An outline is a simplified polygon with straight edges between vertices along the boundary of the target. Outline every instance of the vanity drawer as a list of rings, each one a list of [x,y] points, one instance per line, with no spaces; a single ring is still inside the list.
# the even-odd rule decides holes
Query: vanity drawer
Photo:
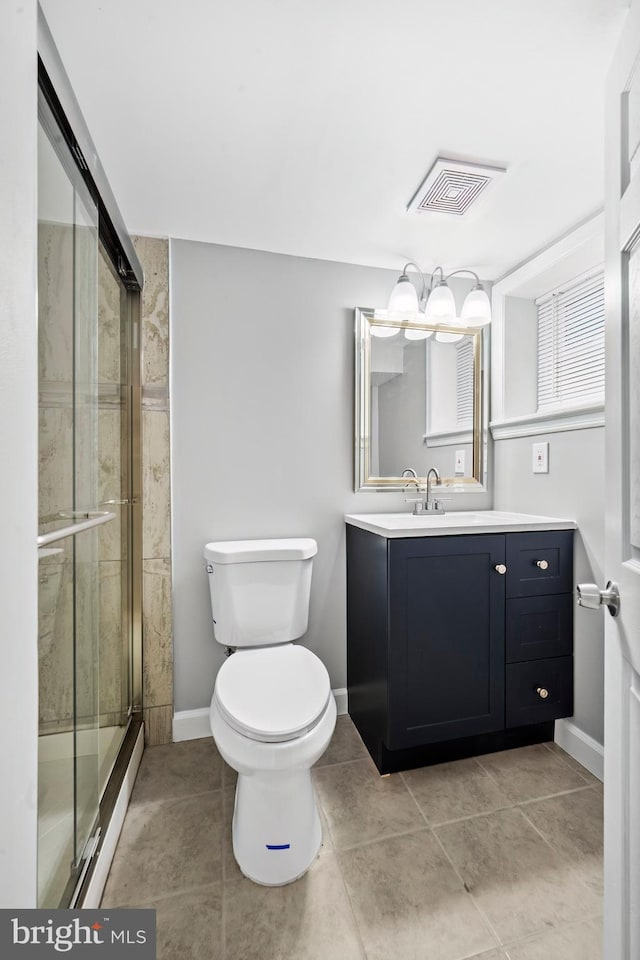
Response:
[[[573,647],[573,596],[569,594],[551,595],[509,599],[506,605],[506,659],[507,663],[533,660],[571,655]]]
[[[573,656],[565,656],[554,658],[506,664],[506,728],[522,726],[570,716],[573,712]]]
[[[573,564],[572,557],[573,531],[538,531],[530,533],[517,533],[506,536],[506,564],[507,568],[506,583],[507,597],[527,597],[560,593],[571,593],[573,589]]]

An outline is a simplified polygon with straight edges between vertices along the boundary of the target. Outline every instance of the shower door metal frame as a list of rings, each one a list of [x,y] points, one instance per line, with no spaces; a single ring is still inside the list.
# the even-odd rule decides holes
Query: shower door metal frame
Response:
[[[130,600],[131,630],[131,718],[109,779],[100,799],[98,819],[95,829],[85,848],[83,867],[70,877],[62,902],[64,906],[81,906],[86,892],[143,722],[142,705],[143,670],[142,653],[142,496],[141,403],[141,294],[143,283],[143,270],[121,216],[43,15],[39,9],[38,36],[38,76],[39,94],[43,96],[74,158],[81,176],[98,208],[99,238],[126,290],[126,322],[128,331],[129,387],[125,401],[129,430],[128,468],[129,474],[129,495],[123,505],[129,510]],[[95,515],[74,519],[66,535],[106,522],[109,517]]]

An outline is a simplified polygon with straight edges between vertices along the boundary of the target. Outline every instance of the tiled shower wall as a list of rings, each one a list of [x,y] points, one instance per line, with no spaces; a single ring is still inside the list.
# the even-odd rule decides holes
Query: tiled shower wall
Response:
[[[173,678],[170,526],[168,240],[136,238],[134,242],[146,276],[142,305],[143,630],[143,708],[148,744],[170,742],[173,707]],[[39,224],[39,286],[46,309],[40,312],[40,514],[44,517],[71,506],[72,426],[72,326],[59,324],[59,313],[73,317],[71,271],[73,240],[71,231],[57,225]],[[40,720],[43,733],[69,730],[73,724],[73,578],[68,556],[61,554],[40,561]],[[120,497],[120,391],[119,288],[103,258],[99,257],[99,382],[97,480],[99,501]],[[119,723],[121,709],[126,710],[126,694],[121,688],[121,664],[120,606],[122,602],[120,528],[115,524],[100,529],[98,574],[100,585],[99,635],[100,651],[100,725]],[[92,662],[82,662],[75,663],[90,702]],[[94,709],[87,709],[87,722],[91,722]],[[95,459],[93,446],[86,454]],[[85,644],[90,655],[94,648]]]
[[[62,509],[71,509],[73,424],[72,326],[58,322],[60,316],[73,317],[73,274],[66,268],[73,257],[73,233],[71,227],[56,223],[39,223],[38,230],[39,356],[39,518],[52,518]],[[73,571],[68,552],[46,556],[39,564],[39,718],[41,732],[54,733],[71,729],[73,721]]]
[[[169,293],[168,240],[134,236],[135,248],[144,270],[145,281],[142,300],[142,465],[143,535],[143,709],[147,745],[171,742],[172,737],[173,693],[173,644],[171,588],[170,467],[169,388]]]
[[[101,251],[97,259],[98,329],[97,405],[91,392],[84,406],[74,376],[74,344],[84,344],[86,332],[76,330],[83,316],[92,314],[74,306],[74,229],[61,223],[38,223],[39,350],[39,503],[41,523],[72,509],[79,488],[85,492],[79,503],[91,509],[122,496],[120,455],[122,420],[120,337],[120,287]],[[100,727],[121,724],[127,712],[128,696],[122,666],[127,656],[127,633],[122,628],[122,557],[120,524],[116,522],[99,528],[94,538],[77,542],[75,556],[70,539],[62,542],[39,560],[39,704],[41,733],[68,732],[75,724],[91,727],[98,716]],[[99,595],[99,609],[94,608],[91,600]],[[99,644],[99,669],[96,659],[96,636]],[[99,699],[95,681],[100,674]]]

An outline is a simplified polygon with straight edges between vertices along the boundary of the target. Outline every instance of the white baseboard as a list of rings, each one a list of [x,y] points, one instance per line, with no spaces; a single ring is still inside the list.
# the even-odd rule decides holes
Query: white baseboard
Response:
[[[124,821],[129,802],[144,749],[144,723],[140,729],[104,838],[85,896],[81,905],[83,909],[97,909],[100,904],[115,851]]]
[[[198,709],[179,711],[174,714],[172,727],[173,741],[177,742],[208,737],[212,736],[209,719],[210,707],[205,707]],[[338,714],[346,714],[348,710],[348,697],[346,688],[337,688],[332,691],[336,701]]]
[[[604,749],[602,745],[588,735],[568,719],[555,721],[555,742],[602,782],[604,778]]]
[[[212,737],[209,717],[210,711],[209,707],[176,712],[173,717],[172,729],[173,741],[177,742],[208,737]]]
[[[337,711],[338,715],[343,715],[348,713],[348,693],[347,688],[337,688],[332,691],[336,701]]]

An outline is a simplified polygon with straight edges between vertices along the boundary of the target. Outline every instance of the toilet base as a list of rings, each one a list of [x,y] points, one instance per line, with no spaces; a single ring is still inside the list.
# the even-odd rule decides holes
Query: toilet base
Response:
[[[285,771],[238,774],[232,830],[234,855],[242,873],[254,882],[270,886],[286,885],[301,877],[309,868],[318,855],[322,840],[322,830],[309,768]]]

